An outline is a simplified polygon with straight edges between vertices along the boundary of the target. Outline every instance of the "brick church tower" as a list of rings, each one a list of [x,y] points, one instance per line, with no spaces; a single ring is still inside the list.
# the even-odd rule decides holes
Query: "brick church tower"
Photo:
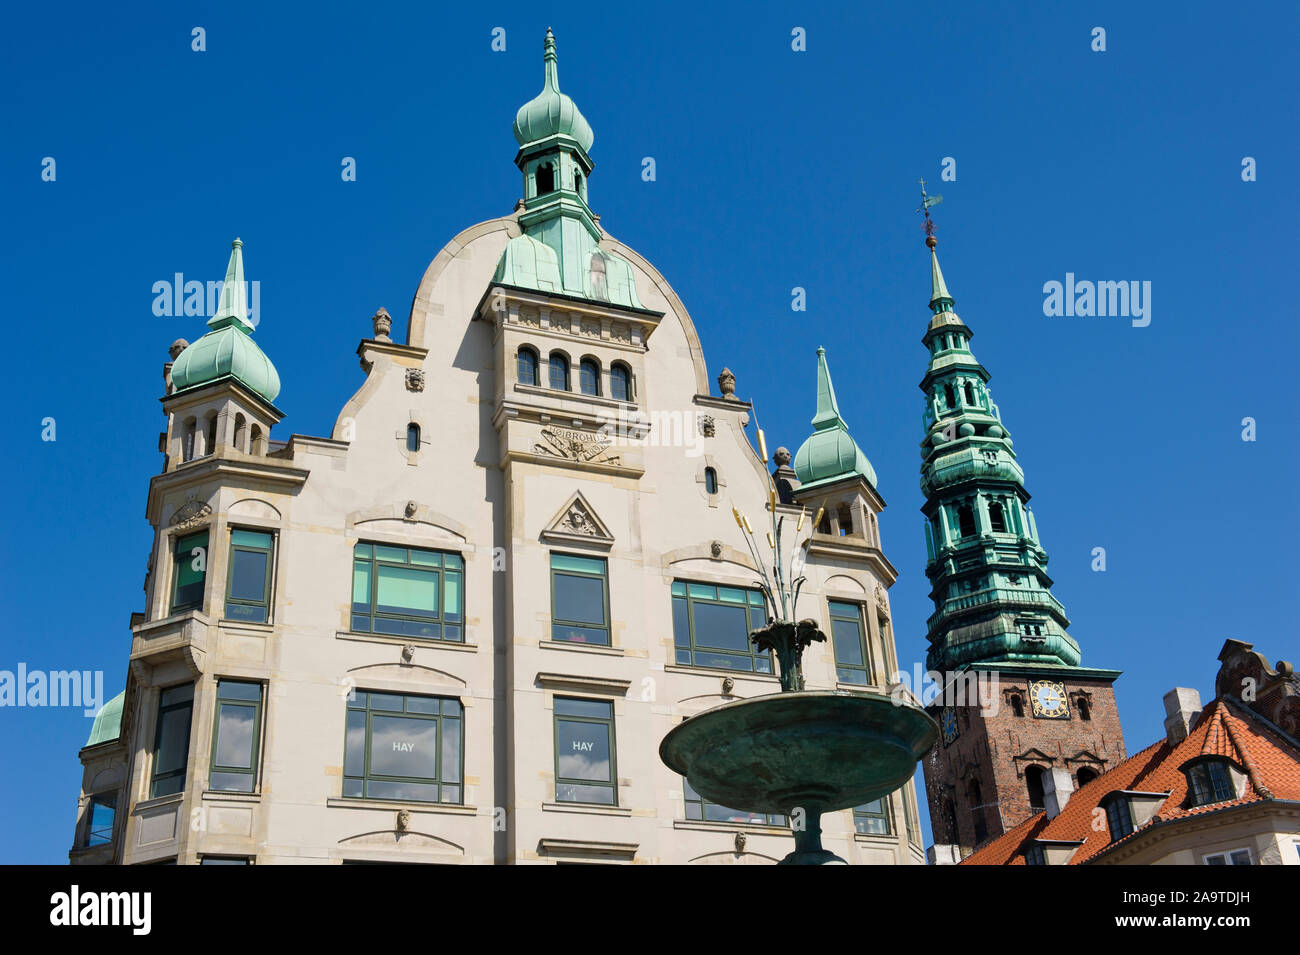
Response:
[[[926,498],[927,574],[935,609],[928,621],[928,669],[943,674],[946,688],[983,687],[982,696],[948,692],[928,708],[942,727],[941,741],[923,762],[935,845],[931,860],[950,864],[1046,807],[1064,803],[1068,794],[1126,758],[1112,684],[1121,671],[1082,667],[1079,645],[1068,633],[1069,619],[1052,592],[1047,563],[1012,442],[988,388],[989,374],[970,351],[971,330],[956,314],[935,253],[936,243],[928,213],[929,201],[924,204],[932,277],[931,318],[923,341],[931,356],[921,387],[926,397],[921,486]]]

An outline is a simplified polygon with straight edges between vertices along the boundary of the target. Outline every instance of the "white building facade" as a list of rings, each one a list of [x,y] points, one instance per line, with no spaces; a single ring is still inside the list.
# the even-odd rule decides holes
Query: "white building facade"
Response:
[[[547,32],[545,89],[515,119],[525,194],[513,213],[463,230],[434,257],[417,289],[402,345],[382,309],[358,350],[364,376],[327,437],[271,437],[280,420],[278,374],[254,343],[240,293],[226,294],[203,339],[176,343],[167,369],[165,469],[151,479],[147,513],[155,535],[143,613],[133,614],[128,688],[102,714],[82,755],[84,775],[72,861],[92,863],[769,864],[793,849],[788,821],[707,805],[658,760],[659,740],[683,718],[726,701],[779,691],[773,660],[752,650],[747,633],[767,622],[753,563],[731,509],[763,517],[773,480],[745,431],[751,412],[724,369],[714,394],[693,320],[655,267],[604,231],[586,203],[591,129],[557,82],[554,41]],[[840,418],[824,355],[818,358],[815,432],[798,455],[776,454],[777,510],[793,517],[826,509],[809,551],[799,612],[832,637],[804,655],[808,689],[883,690],[897,669],[887,593],[897,574],[881,552],[875,475]],[[823,817],[825,847],[854,864],[924,863],[912,784],[875,804]],[[240,288],[243,249],[236,241],[226,288]]]

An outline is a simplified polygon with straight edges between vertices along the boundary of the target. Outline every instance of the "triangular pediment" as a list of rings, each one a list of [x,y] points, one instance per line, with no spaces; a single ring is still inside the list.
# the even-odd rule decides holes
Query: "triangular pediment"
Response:
[[[615,541],[607,526],[581,492],[577,491],[568,500],[542,533],[542,538],[551,541],[582,544],[609,549]]]
[[[1041,761],[1050,763],[1055,762],[1055,758],[1047,754],[1035,747],[1031,747],[1019,755],[1013,757],[1013,760],[1034,762]]]

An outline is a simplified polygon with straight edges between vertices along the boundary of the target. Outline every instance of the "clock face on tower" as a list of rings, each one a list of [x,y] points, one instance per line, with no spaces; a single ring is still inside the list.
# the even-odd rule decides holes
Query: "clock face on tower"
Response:
[[[941,724],[943,736],[943,741],[945,746],[949,744],[955,740],[959,734],[956,713],[952,707],[944,707],[941,714]]]
[[[1029,688],[1033,715],[1039,718],[1068,719],[1070,714],[1063,683],[1044,680],[1031,682]]]

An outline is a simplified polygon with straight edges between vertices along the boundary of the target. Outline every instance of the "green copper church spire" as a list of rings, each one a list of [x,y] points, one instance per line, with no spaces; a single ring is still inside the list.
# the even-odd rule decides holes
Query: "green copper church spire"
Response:
[[[237,237],[233,240],[231,253],[218,307],[216,311],[207,324],[214,329],[236,324],[251,334],[254,328],[247,315],[246,292],[242,254],[242,241]]]
[[[965,666],[1078,667],[1081,656],[1062,605],[1054,597],[1047,571],[1048,555],[1041,546],[1021,468],[988,387],[989,375],[970,350],[971,331],[956,313],[938,262],[929,205],[923,205],[931,264],[931,317],[923,341],[930,354],[928,367],[920,386],[926,397],[920,485],[925,497],[927,569],[935,611],[928,620],[929,669],[950,672]]]

